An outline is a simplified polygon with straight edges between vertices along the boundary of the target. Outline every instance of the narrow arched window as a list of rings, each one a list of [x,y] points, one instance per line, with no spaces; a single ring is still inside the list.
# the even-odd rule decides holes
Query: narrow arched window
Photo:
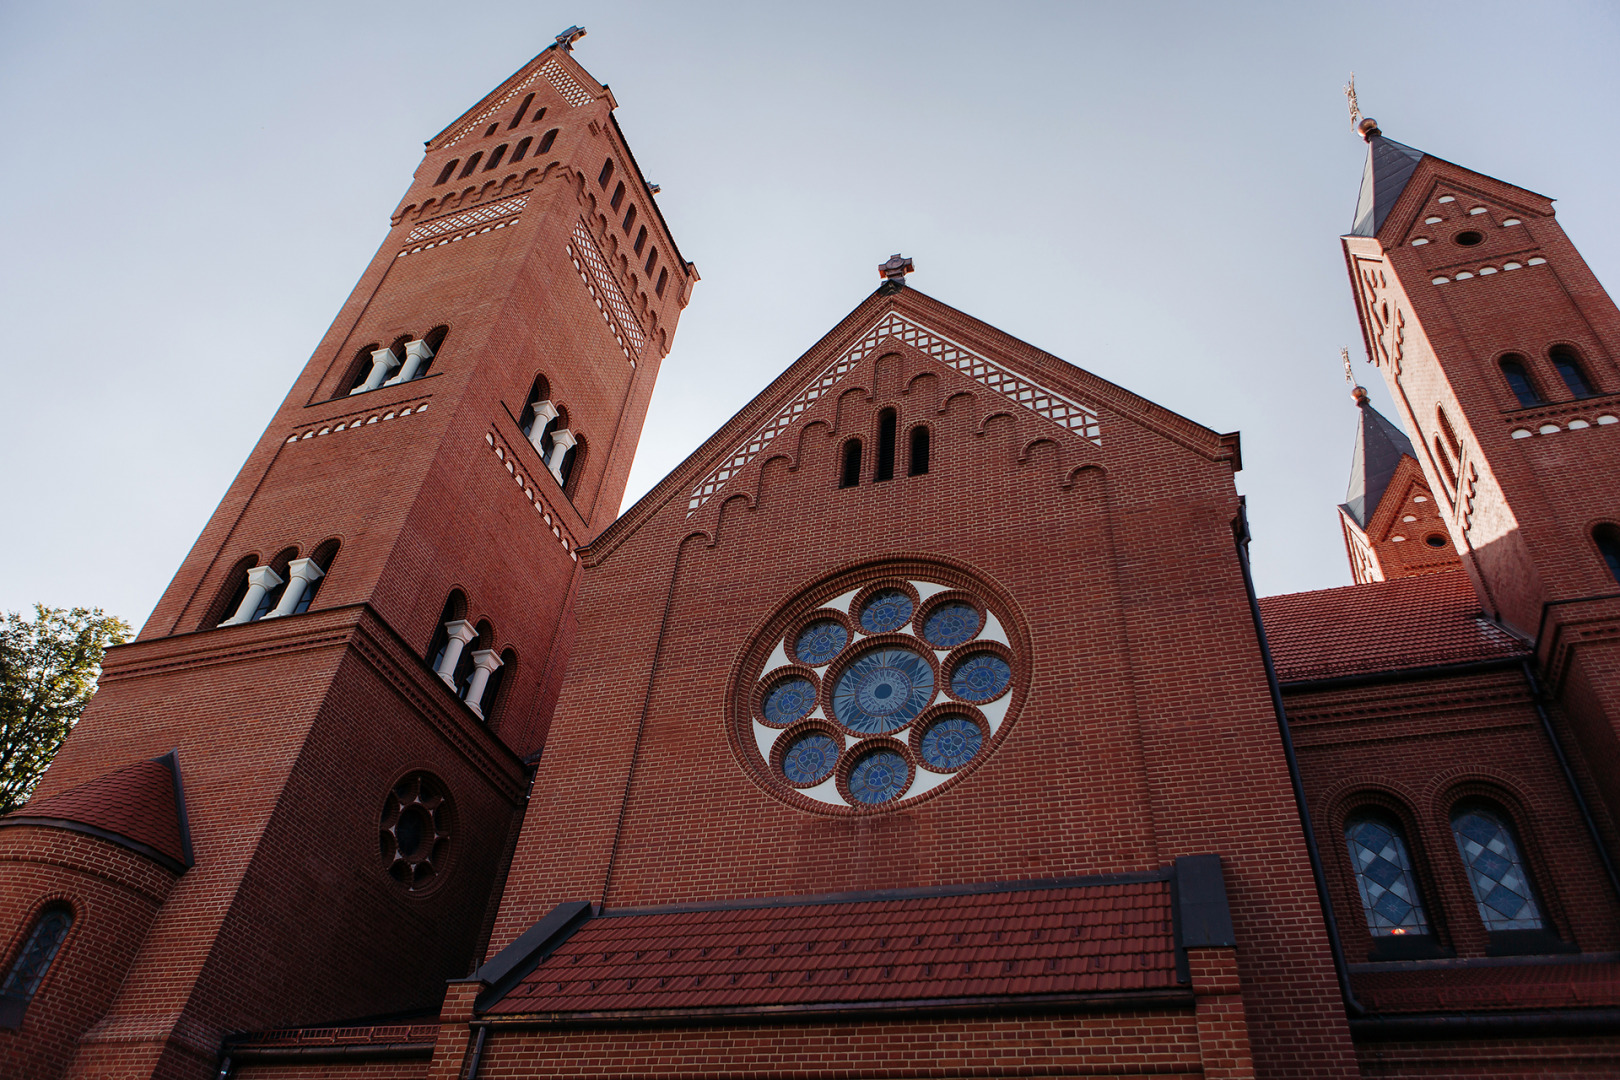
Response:
[[[646,243],[648,233],[646,228],[642,227],[637,234],[633,246],[633,251],[639,255]]]
[[[1441,468],[1447,483],[1448,491],[1454,492],[1457,487],[1457,474],[1450,459],[1446,453],[1439,435],[1435,435],[1432,440],[1435,453],[1435,457]]]
[[[1369,809],[1356,812],[1346,821],[1345,838],[1369,932],[1375,938],[1388,936],[1429,935],[1431,931],[1421,898],[1403,830],[1392,814],[1379,810]]]
[[[1514,832],[1505,813],[1490,804],[1473,802],[1458,806],[1452,813],[1451,826],[1481,918],[1487,931],[1542,930],[1544,925]]]
[[[483,155],[483,151],[477,151],[467,161],[459,177],[460,179],[464,179],[471,175],[477,167]]]
[[[1606,523],[1596,527],[1593,532],[1593,539],[1614,578],[1620,584],[1620,528]]]
[[[605,160],[598,177],[598,184],[600,188],[605,189],[613,174],[614,168],[614,163],[611,157]]]
[[[524,435],[535,440],[534,428],[538,420],[543,428],[553,417],[548,415],[541,422],[535,406],[541,406],[550,400],[549,382],[543,374],[537,374],[526,397],[524,406],[519,415],[519,425]]]
[[[51,967],[74,920],[72,909],[65,904],[53,904],[46,907],[36,919],[18,950],[4,982],[0,984],[0,1027],[15,1029],[20,1027],[25,1012]]]
[[[1546,403],[1530,378],[1523,357],[1512,353],[1502,357],[1499,363],[1503,375],[1521,407],[1532,407]]]
[[[513,164],[521,162],[524,158],[532,141],[532,136],[523,138],[517,145],[512,156]]]
[[[914,476],[927,474],[929,470],[930,444],[930,429],[924,425],[919,425],[911,429],[908,463],[908,475]]]
[[[508,148],[508,144],[501,144],[492,152],[488,162],[484,167],[484,171],[491,171],[499,167],[504,158],[506,152]]]
[[[500,692],[506,684],[516,662],[515,652],[509,648],[501,653],[499,666],[490,672],[481,696],[480,706],[483,718],[486,723],[493,723],[504,703]]]
[[[448,326],[439,324],[421,338],[427,346],[430,354],[423,358],[416,369],[413,378],[418,379],[427,375],[432,365],[442,352],[448,335]]]
[[[435,186],[441,185],[445,183],[449,180],[460,163],[460,159],[453,159],[444,166],[435,182]]]
[[[1436,417],[1439,428],[1445,438],[1446,444],[1454,461],[1460,461],[1461,451],[1461,445],[1442,407],[1436,405]]]
[[[343,393],[350,394],[357,392],[366,385],[371,376],[374,365],[373,355],[382,347],[380,342],[373,342],[359,349],[351,363],[351,370],[343,388]]]
[[[531,105],[535,97],[535,93],[529,93],[520,104],[508,126],[508,130],[516,128],[522,121],[528,109]]]
[[[862,463],[862,447],[859,439],[850,439],[842,447],[842,463],[839,484],[840,488],[851,488],[859,485]]]
[[[545,133],[536,149],[536,154],[542,154],[550,150],[558,134],[559,129],[554,128],[549,130]],[[540,115],[544,116],[544,110],[542,110]]]
[[[565,494],[571,498],[576,494],[578,476],[583,474],[581,469],[586,449],[586,441],[583,435],[574,434],[574,443],[567,449],[558,467]]]
[[[880,411],[878,420],[877,457],[873,480],[878,481],[891,480],[894,475],[897,435],[897,414],[894,408],[886,408]]]
[[[622,181],[621,182],[616,186],[613,194],[610,199],[610,207],[616,212],[623,203],[626,188]]]
[[[258,564],[256,556],[251,555],[241,558],[229,571],[213,605],[205,615],[201,625],[203,629],[217,626],[240,608],[250,586],[248,571]]]
[[[531,120],[531,123],[537,123],[544,119],[546,115],[547,109],[543,107],[535,112]]]
[[[647,259],[644,266],[644,273],[650,275],[658,259],[658,251],[656,247],[652,247],[649,252]]]
[[[438,669],[446,656],[450,640],[446,626],[464,619],[466,611],[466,596],[458,589],[454,589],[448,596],[435,627],[435,631],[426,654],[431,667]]]
[[[667,268],[661,270],[654,290],[656,295],[661,298],[665,290],[668,278]]]
[[[627,209],[622,221],[621,226],[623,232],[627,237],[637,218],[638,212],[637,206],[633,201]],[[642,236],[645,237],[645,229],[642,229]],[[639,255],[640,248],[639,246],[635,249]]]
[[[316,547],[309,558],[314,567],[318,568],[321,573],[306,585],[293,609],[292,614],[300,614],[307,611],[316,595],[326,580],[341,544],[337,539],[329,539]]]
[[[261,594],[254,610],[246,621],[251,622],[259,620],[276,608],[287,588],[289,564],[299,555],[296,547],[289,547],[278,554],[269,564],[271,573],[267,579],[268,587]]]
[[[454,671],[454,686],[458,697],[466,700],[473,685],[474,675],[479,668],[475,654],[491,649],[494,641],[494,633],[491,624],[486,620],[480,620],[477,625],[475,635],[462,650]]]
[[[1596,392],[1587,378],[1577,353],[1574,349],[1566,345],[1555,345],[1549,351],[1549,357],[1573,396],[1577,398],[1584,398],[1594,396]]]

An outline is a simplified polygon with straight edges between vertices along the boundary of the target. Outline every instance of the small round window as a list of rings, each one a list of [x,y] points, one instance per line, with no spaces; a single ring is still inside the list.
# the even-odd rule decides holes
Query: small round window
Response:
[[[450,851],[452,831],[452,808],[448,794],[441,781],[430,773],[418,771],[407,775],[394,785],[385,798],[379,826],[379,851],[386,873],[413,893],[424,893],[442,880]]]
[[[1472,230],[1468,230],[1457,234],[1454,239],[1457,244],[1464,246],[1474,246],[1480,244],[1484,239],[1483,233]]]

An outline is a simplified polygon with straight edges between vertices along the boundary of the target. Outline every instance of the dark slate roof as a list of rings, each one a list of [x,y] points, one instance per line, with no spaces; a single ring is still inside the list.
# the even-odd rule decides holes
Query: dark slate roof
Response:
[[[193,864],[176,751],[158,758],[135,762],[86,783],[44,799],[32,799],[12,815],[0,819],[0,826],[35,825],[70,829],[96,835],[147,856],[179,873]]]
[[[1529,654],[1524,644],[1486,618],[1466,572],[1459,570],[1260,599],[1264,626],[1280,682],[1289,683],[1484,660],[1513,659]]]
[[[1425,153],[1376,134],[1368,140],[1369,148],[1351,235],[1371,237],[1376,235]]]
[[[1360,413],[1346,501],[1342,507],[1364,530],[1376,510],[1403,456],[1415,457],[1412,445],[1404,432],[1363,400],[1359,405]]]
[[[1007,883],[1015,887],[950,895],[910,895],[887,899],[787,898],[725,906],[609,911],[581,923],[563,943],[483,1010],[486,1015],[541,1014],[558,1019],[608,1015],[622,1018],[708,1014],[859,1011],[885,1008],[1028,1002],[1056,998],[1127,995],[1143,1001],[1182,999],[1171,907],[1172,878],[1140,874],[1133,880],[1081,885]]]

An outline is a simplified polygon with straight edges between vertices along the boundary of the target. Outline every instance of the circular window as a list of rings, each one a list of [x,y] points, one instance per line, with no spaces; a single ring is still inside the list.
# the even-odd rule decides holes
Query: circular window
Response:
[[[732,744],[743,766],[776,796],[801,809],[848,813],[889,810],[944,790],[988,759],[1009,730],[1029,678],[1020,661],[1026,639],[1002,593],[953,566],[938,566],[930,572],[911,562],[904,573],[847,573],[819,584],[782,605],[745,652],[730,697]]]
[[[1469,230],[1457,234],[1454,239],[1457,244],[1464,246],[1474,246],[1480,244],[1484,238],[1483,234],[1477,231]]]
[[[413,893],[425,892],[442,878],[449,852],[451,835],[451,807],[448,794],[438,778],[427,772],[413,772],[396,783],[385,799],[379,826],[379,850],[386,873]]]
[[[1425,543],[1432,548],[1442,548],[1446,546],[1447,540],[1442,534],[1429,534],[1425,539]]]

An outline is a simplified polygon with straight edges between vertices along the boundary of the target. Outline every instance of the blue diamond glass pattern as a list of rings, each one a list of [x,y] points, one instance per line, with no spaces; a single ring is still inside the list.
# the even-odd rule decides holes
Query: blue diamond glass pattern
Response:
[[[859,657],[840,675],[832,696],[832,706],[835,718],[850,730],[864,734],[877,734],[895,731],[913,721],[934,697],[934,671],[923,657],[908,649],[888,648],[875,650]]]
[[[848,784],[850,794],[856,801],[870,805],[888,801],[898,796],[905,788],[908,778],[908,769],[903,756],[891,750],[881,749],[863,756],[851,771]]]
[[[947,602],[931,612],[925,622],[922,635],[929,644],[937,649],[948,649],[964,643],[974,637],[979,628],[979,615],[976,609],[968,604],[960,602]]]
[[[958,664],[951,677],[951,690],[960,699],[978,702],[993,700],[1005,692],[1010,683],[1011,673],[1009,665],[999,655],[989,652],[972,653]]]
[[[1453,816],[1452,826],[1483,923],[1488,931],[1542,929],[1544,925],[1512,833],[1506,821],[1494,811],[1481,807],[1472,807]]]
[[[810,623],[802,629],[795,642],[794,650],[799,662],[817,668],[831,661],[848,642],[849,633],[841,623],[832,619],[820,619]]]
[[[1403,836],[1395,823],[1382,817],[1362,816],[1347,822],[1345,835],[1370,933],[1374,936],[1430,933],[1420,900]]]
[[[982,747],[983,733],[978,724],[962,716],[944,716],[929,725],[919,741],[919,752],[924,764],[938,771],[947,771],[959,768],[973,758]]]
[[[913,605],[909,596],[900,589],[881,589],[867,599],[860,613],[860,625],[868,633],[884,633],[898,630],[909,622],[913,611]]]
[[[791,782],[802,785],[820,782],[832,774],[841,751],[840,742],[823,732],[810,732],[795,740],[783,755],[782,764],[783,773]]]
[[[762,711],[766,722],[780,726],[791,724],[809,713],[815,707],[816,695],[814,686],[807,679],[800,677],[789,677],[775,684],[765,695]]]

